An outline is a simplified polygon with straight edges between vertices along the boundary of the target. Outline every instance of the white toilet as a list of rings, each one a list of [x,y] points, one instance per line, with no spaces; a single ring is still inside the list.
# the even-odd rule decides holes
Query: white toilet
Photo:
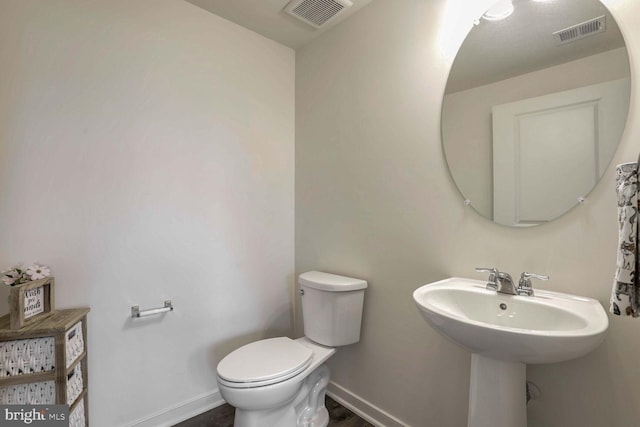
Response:
[[[325,391],[329,381],[329,368],[324,363],[336,350],[332,347],[352,344],[359,341],[364,297],[367,281],[315,271],[300,274],[298,281],[301,287],[303,317],[305,337],[295,340],[283,337],[262,340],[248,344],[230,353],[217,366],[217,379],[220,392],[225,400],[236,408],[234,427],[326,427],[329,421],[328,412],[324,405]]]

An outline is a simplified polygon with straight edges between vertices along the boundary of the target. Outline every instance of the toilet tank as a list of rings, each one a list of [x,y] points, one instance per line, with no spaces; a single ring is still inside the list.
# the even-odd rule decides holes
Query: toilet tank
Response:
[[[364,280],[315,271],[300,274],[298,282],[302,291],[302,310],[305,336],[313,341],[326,346],[341,346],[359,342],[365,289],[368,283]]]

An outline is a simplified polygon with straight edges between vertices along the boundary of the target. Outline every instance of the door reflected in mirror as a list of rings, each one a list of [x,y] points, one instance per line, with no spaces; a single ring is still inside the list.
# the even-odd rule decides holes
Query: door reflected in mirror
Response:
[[[513,11],[502,19],[480,18],[461,46],[451,68],[442,106],[442,135],[445,154],[450,171],[460,191],[478,213],[499,224],[516,227],[526,227],[548,222],[564,214],[590,193],[607,169],[616,151],[626,123],[630,99],[630,72],[628,55],[623,38],[613,17],[598,0],[560,0],[544,2],[532,0],[512,0]]]

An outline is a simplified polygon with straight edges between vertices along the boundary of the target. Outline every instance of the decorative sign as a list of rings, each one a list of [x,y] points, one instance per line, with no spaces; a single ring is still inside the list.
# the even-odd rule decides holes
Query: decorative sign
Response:
[[[37,314],[44,312],[44,288],[45,287],[41,286],[36,288],[24,291],[24,316],[25,320]]]
[[[29,323],[45,318],[54,313],[54,277],[49,277],[42,279],[10,287],[10,325],[11,329],[20,329]]]

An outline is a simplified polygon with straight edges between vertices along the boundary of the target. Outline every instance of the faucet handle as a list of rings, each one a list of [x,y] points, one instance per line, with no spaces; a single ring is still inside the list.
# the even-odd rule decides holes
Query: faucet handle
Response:
[[[500,275],[500,271],[496,268],[495,267],[489,268],[480,267],[476,267],[475,270],[478,272],[486,272],[490,273],[486,287],[488,289],[493,290],[497,290],[498,288],[496,281],[496,276]]]
[[[523,272],[521,275],[521,279],[528,279],[532,278],[542,280],[549,280],[549,276],[547,275],[541,275],[533,273]]]
[[[489,272],[493,274],[497,274],[499,272],[497,268],[491,267],[492,268],[482,267],[477,267],[476,266],[475,271],[480,272]]]
[[[523,272],[520,277],[517,293],[520,295],[525,295],[532,296],[534,295],[534,291],[532,286],[531,279],[545,280],[549,280],[549,275],[541,275],[527,272]]]

